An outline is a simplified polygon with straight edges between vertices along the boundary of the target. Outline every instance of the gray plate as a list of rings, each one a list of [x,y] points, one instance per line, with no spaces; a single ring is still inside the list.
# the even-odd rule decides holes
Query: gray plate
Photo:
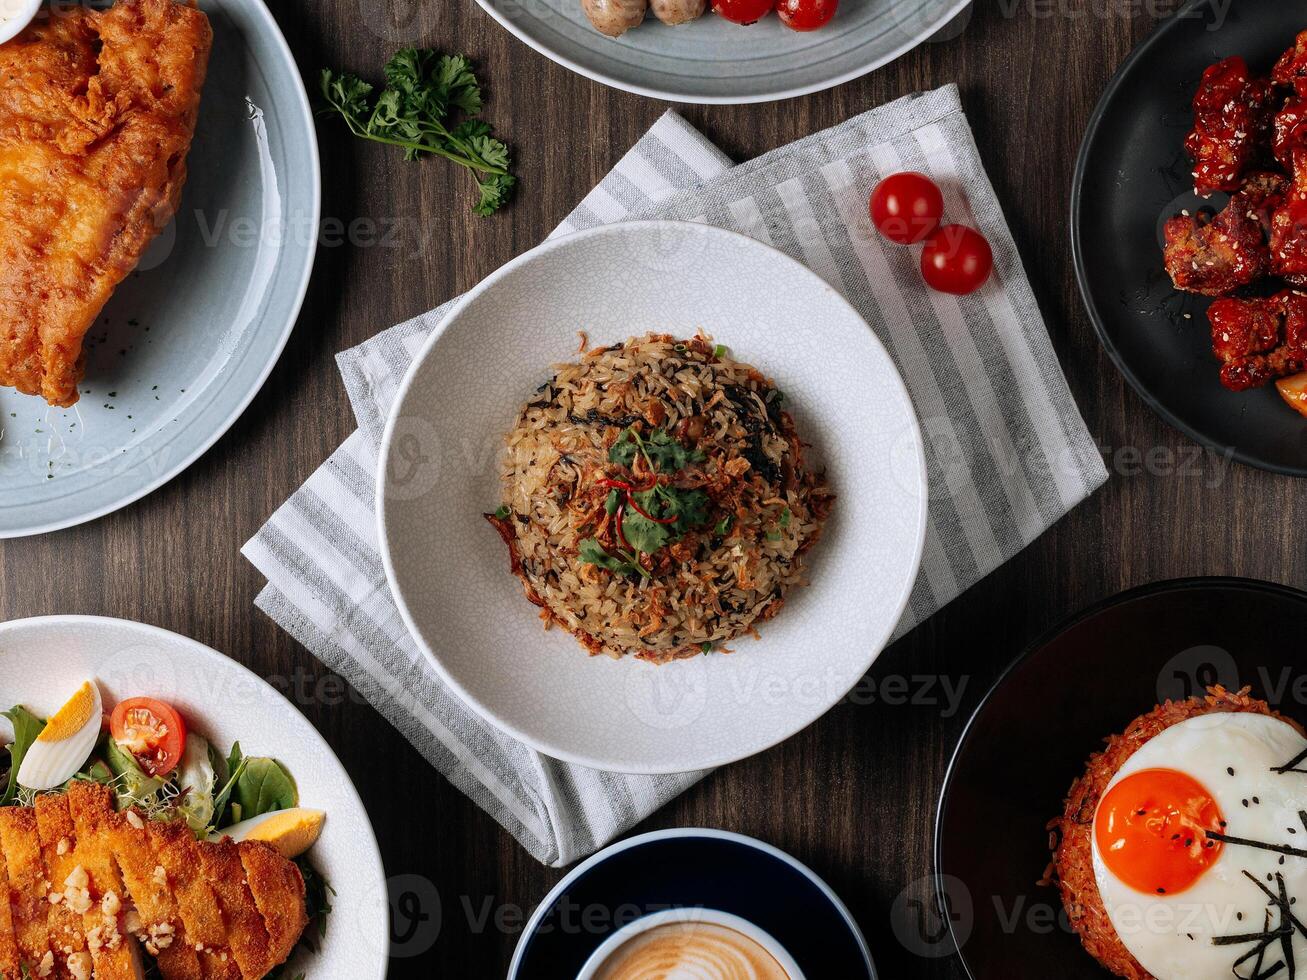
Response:
[[[279,29],[260,0],[201,0],[215,31],[214,47],[196,136],[189,158],[190,175],[176,219],[150,247],[137,270],[123,283],[88,336],[88,365],[80,402],[71,409],[52,409],[41,400],[0,388],[0,538],[39,533],[91,520],[134,501],[183,471],[225,432],[256,394],[282,351],[301,306],[312,265],[320,207],[320,174],[312,115],[300,76]]]
[[[839,85],[889,62],[931,37],[968,6],[971,0],[842,0],[836,18],[822,30],[799,34],[784,27],[773,14],[749,28],[737,26],[709,13],[692,23],[670,29],[653,18],[616,40],[600,35],[587,21],[579,0],[478,0],[482,7],[520,39],[553,60],[597,81],[639,94],[674,101],[700,103],[743,103],[771,101],[805,94]]]

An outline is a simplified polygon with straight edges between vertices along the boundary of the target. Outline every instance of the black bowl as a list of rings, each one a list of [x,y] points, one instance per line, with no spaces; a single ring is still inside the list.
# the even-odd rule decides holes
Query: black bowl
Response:
[[[576,867],[544,899],[527,924],[509,969],[509,980],[573,980],[594,951],[618,928],[647,914],[673,908],[705,908],[736,915],[767,932],[786,949],[809,980],[876,980],[877,974],[863,936],[845,905],[816,874],[792,857],[760,841],[726,832],[700,828],[652,832],[614,844]]]
[[[1238,394],[1221,387],[1206,317],[1208,299],[1174,290],[1162,264],[1162,224],[1181,210],[1224,205],[1220,197],[1205,202],[1193,193],[1190,161],[1181,145],[1192,124],[1191,101],[1204,68],[1223,57],[1242,54],[1254,72],[1267,72],[1307,23],[1307,8],[1285,0],[1197,0],[1186,5],[1140,44],[1116,73],[1093,115],[1076,164],[1071,201],[1073,258],[1080,287],[1092,321],[1108,353],[1141,396],[1162,417],[1200,443],[1247,464],[1282,473],[1307,476],[1307,421],[1283,402],[1273,386]]]
[[[1049,861],[1047,822],[1060,813],[1066,791],[1103,740],[1163,700],[1189,697],[1216,683],[1235,690],[1244,685],[1287,716],[1307,723],[1307,658],[1303,657],[1297,626],[1307,618],[1307,593],[1245,579],[1215,578],[1166,582],[1126,592],[1086,611],[1035,644],[1009,668],[983,700],[965,730],[946,777],[936,821],[936,888],[946,912],[960,958],[972,978],[1057,977],[1061,980],[1101,980],[1108,975],[1082,948],[1067,924],[1056,888],[1037,885]]]

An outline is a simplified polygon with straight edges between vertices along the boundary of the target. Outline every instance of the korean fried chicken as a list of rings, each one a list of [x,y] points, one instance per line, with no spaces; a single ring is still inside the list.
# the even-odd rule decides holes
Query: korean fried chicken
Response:
[[[1214,352],[1222,364],[1220,376],[1223,385],[1231,390],[1238,391],[1261,386],[1271,381],[1307,370],[1307,295],[1296,291],[1285,291],[1267,299],[1219,299],[1210,306],[1208,312]]]
[[[212,38],[208,17],[193,6],[177,0],[120,0],[105,11],[81,5],[52,7],[13,40],[0,45],[0,307],[0,383],[62,407],[75,403],[84,369],[83,338],[119,283],[134,269],[147,245],[174,215],[181,194]]]
[[[1196,193],[1205,197],[1216,191],[1234,191],[1240,186],[1246,173],[1256,165],[1262,157],[1275,113],[1274,86],[1269,80],[1253,78],[1243,58],[1231,57],[1209,67],[1205,72],[1193,101],[1194,127],[1186,139],[1185,146],[1194,161],[1194,181]]]
[[[1164,227],[1164,264],[1177,289],[1210,296],[1224,296],[1267,275],[1272,264],[1268,235],[1272,215],[1278,208],[1288,182],[1278,174],[1260,172],[1250,175],[1226,207],[1215,216],[1182,214],[1171,218]]]
[[[117,811],[111,789],[91,782],[74,781],[67,792],[38,795],[34,807],[0,807],[0,975],[108,980],[139,980],[151,965],[166,980],[259,980],[287,959],[307,924],[304,883],[297,866],[261,842],[198,841],[184,823],[152,821],[134,810]]]
[[[1205,70],[1193,100],[1194,125],[1184,144],[1193,160],[1194,191],[1205,198],[1218,191],[1231,193],[1228,204],[1216,212],[1182,213],[1169,219],[1163,227],[1164,265],[1176,289],[1215,298],[1208,311],[1214,354],[1221,364],[1220,379],[1225,388],[1239,392],[1275,381],[1286,401],[1307,416],[1307,398],[1298,399],[1298,392],[1307,392],[1307,294],[1307,252],[1307,31],[1303,31],[1277,62],[1268,78],[1253,77],[1242,57],[1226,58]]]

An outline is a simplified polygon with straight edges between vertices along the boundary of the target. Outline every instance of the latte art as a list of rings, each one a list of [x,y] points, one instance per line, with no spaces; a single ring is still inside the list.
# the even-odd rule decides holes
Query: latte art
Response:
[[[669,922],[634,937],[619,947],[603,965],[594,980],[790,980],[789,975],[766,949],[754,940],[735,929],[709,922]]]

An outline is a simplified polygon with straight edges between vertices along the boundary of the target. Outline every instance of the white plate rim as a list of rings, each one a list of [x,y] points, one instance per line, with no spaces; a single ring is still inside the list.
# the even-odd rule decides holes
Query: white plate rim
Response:
[[[700,838],[728,841],[749,847],[782,861],[809,879],[826,897],[843,919],[857,942],[873,980],[878,976],[872,955],[863,933],[848,907],[830,885],[810,868],[792,855],[764,841],[734,832],[717,829],[688,827],[667,829],[644,833],[613,844],[586,859],[575,867],[546,894],[528,920],[514,951],[506,980],[516,980],[527,943],[537,930],[542,919],[554,902],[571,884],[590,870],[615,855],[637,846],[665,839]]]
[[[0,540],[21,538],[48,533],[92,522],[126,507],[149,495],[184,472],[218,442],[244,413],[263,388],[282,355],[301,313],[316,262],[322,199],[321,165],[314,116],[298,65],[281,30],[263,0],[253,0],[247,5],[262,21],[269,40],[276,46],[292,77],[294,93],[306,131],[315,137],[307,142],[311,165],[311,228],[315,230],[306,250],[304,265],[289,316],[266,363],[250,385],[247,392],[224,420],[203,437],[192,451],[183,455],[177,464],[165,470],[163,474],[124,494],[116,500],[85,512],[48,523],[9,528],[0,526]]]
[[[473,695],[447,670],[424,639],[400,585],[386,531],[386,482],[392,445],[401,411],[419,372],[447,330],[478,297],[528,263],[571,242],[614,234],[667,231],[669,226],[694,228],[694,233],[715,236],[772,254],[777,260],[810,279],[863,324],[872,343],[890,369],[897,393],[909,407],[907,426],[915,456],[923,498],[918,509],[913,562],[893,604],[895,614],[879,640],[872,645],[874,651],[849,689],[868,671],[887,646],[908,605],[923,560],[929,516],[929,485],[923,438],[911,395],[893,358],[875,332],[847,299],[807,266],[774,247],[744,234],[708,224],[661,220],[611,223],[551,239],[509,261],[464,294],[441,320],[412,361],[394,396],[378,450],[375,527],[386,579],[406,630],[429,664],[462,702],[498,729],[547,756],[589,768],[641,775],[665,775],[726,765],[764,752],[798,733],[831,710],[848,692],[842,691],[810,717],[796,715],[799,721],[765,744],[719,754],[688,766],[683,761],[654,764],[615,763],[541,741],[510,723]]]
[[[492,0],[477,0],[478,4],[497,22],[519,40],[550,60],[582,76],[610,87],[649,98],[685,104],[714,105],[755,104],[787,100],[837,87],[891,63],[922,44],[931,36],[958,16],[974,0],[956,0],[932,31],[909,39],[880,58],[824,81],[752,96],[725,96],[706,94],[685,94],[634,84],[583,66],[569,58],[553,51],[514,24],[510,18],[495,8]]]
[[[316,748],[335,764],[346,796],[362,816],[367,839],[355,842],[362,846],[369,862],[375,866],[377,883],[384,883],[387,879],[377,839],[365,806],[351,777],[330,746],[318,731],[298,709],[268,682],[239,662],[197,640],[171,630],[133,620],[106,616],[65,614],[30,617],[0,622],[0,637],[19,629],[46,626],[77,626],[90,627],[109,625],[139,632],[142,636],[163,639],[171,643],[179,643],[193,650],[202,659],[219,662],[224,670],[232,669],[248,678],[265,696],[272,695],[285,706],[285,710],[294,720],[292,724],[301,725],[311,740],[316,740]],[[385,980],[388,967],[388,957],[381,957],[376,980]],[[385,917],[386,933],[378,948],[389,949],[389,911]]]

